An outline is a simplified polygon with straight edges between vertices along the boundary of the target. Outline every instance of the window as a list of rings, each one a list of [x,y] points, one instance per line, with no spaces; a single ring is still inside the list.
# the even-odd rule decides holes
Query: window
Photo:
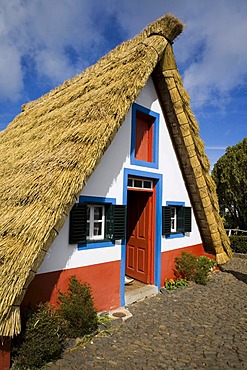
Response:
[[[89,240],[101,240],[105,238],[105,206],[101,205],[87,205],[87,234],[86,239]]]
[[[154,117],[152,117],[140,111],[136,111],[136,129],[135,134],[136,132],[135,139],[135,159],[145,161],[149,162],[153,162],[153,129]]]
[[[132,111],[132,122],[131,145],[131,164],[149,167],[158,168],[158,134],[159,114],[137,104],[133,104]]]
[[[70,213],[69,242],[71,244],[85,244],[94,242],[98,243],[104,241],[111,241],[123,239],[125,238],[126,221],[126,206],[122,205],[117,205],[110,203],[90,203],[85,202],[81,203],[76,203]]]
[[[153,181],[148,179],[142,179],[129,177],[128,180],[128,188],[142,189],[151,190],[153,189]]]
[[[171,213],[171,232],[176,232],[177,230],[177,211],[176,207],[170,207]]]
[[[167,205],[162,207],[162,235],[166,235],[168,237],[175,237],[184,236],[186,232],[191,232],[191,207],[185,207],[183,202],[168,202]]]

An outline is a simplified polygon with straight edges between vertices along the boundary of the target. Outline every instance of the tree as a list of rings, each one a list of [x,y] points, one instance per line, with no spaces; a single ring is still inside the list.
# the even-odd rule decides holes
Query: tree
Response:
[[[238,228],[243,230],[247,230],[247,152],[247,138],[245,138],[236,145],[231,147],[227,147],[226,152],[217,162],[214,166],[212,173],[212,176],[216,184],[221,213],[225,219],[225,226],[228,228]]]

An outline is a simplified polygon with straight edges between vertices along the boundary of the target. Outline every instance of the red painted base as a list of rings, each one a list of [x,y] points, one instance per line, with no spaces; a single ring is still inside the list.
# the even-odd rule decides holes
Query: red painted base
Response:
[[[69,279],[73,274],[82,282],[86,282],[90,284],[92,289],[92,293],[94,300],[95,307],[100,311],[114,309],[120,307],[120,261],[115,261],[113,262],[105,263],[78,268],[58,271],[36,275],[34,279],[31,283],[25,296],[23,301],[23,305],[36,305],[41,302],[48,302],[52,305],[57,306],[59,291],[66,292],[68,285]],[[175,257],[180,256],[182,251],[192,253],[197,256],[205,255],[211,258],[215,256],[205,253],[202,243],[192,246],[169,251],[161,253],[161,286],[163,286],[166,279],[174,278]]]
[[[31,283],[25,296],[23,302],[23,306],[30,305],[34,306],[41,302],[49,302],[51,305],[58,306],[58,299],[59,291],[65,292],[67,290],[69,279],[74,274],[78,280],[82,282],[86,282],[90,284],[92,289],[92,293],[94,300],[95,307],[100,311],[112,309],[116,308],[120,306],[120,261],[113,261],[113,262],[98,264],[84,267],[46,273],[36,275],[34,279]]]
[[[0,369],[3,370],[9,370],[10,366],[10,355],[11,343],[11,339],[8,337],[0,337]]]
[[[165,286],[164,285],[165,280],[174,278],[175,261],[175,257],[177,257],[181,255],[182,251],[189,252],[187,253],[192,253],[197,256],[205,255],[206,256],[210,258],[215,259],[216,258],[212,255],[205,252],[202,244],[198,244],[196,245],[177,249],[161,253],[161,286]]]

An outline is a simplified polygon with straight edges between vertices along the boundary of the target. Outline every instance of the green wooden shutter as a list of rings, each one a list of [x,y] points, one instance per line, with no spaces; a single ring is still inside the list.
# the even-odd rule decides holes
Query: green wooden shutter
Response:
[[[126,235],[126,206],[124,205],[111,205],[108,209],[106,213],[106,236],[108,239],[115,240],[125,239]]]
[[[113,238],[113,211],[112,204],[108,205],[105,208],[106,221],[105,234],[106,239],[108,239],[112,240]]]
[[[114,240],[125,239],[126,235],[126,206],[124,205],[114,205],[112,206],[113,210],[113,238]]]
[[[169,235],[171,232],[171,208],[168,206],[163,206],[162,209],[162,235]]]
[[[191,207],[183,207],[184,209],[184,232],[191,232],[192,228],[191,215]]]
[[[87,218],[87,205],[84,203],[76,203],[73,207],[70,213],[69,237],[69,244],[78,244],[82,243],[82,244],[86,242],[86,238]]]

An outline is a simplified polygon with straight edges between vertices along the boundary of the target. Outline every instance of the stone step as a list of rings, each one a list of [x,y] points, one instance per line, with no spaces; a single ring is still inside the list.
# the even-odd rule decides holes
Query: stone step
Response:
[[[143,284],[140,286],[138,286],[135,288],[128,289],[130,288],[126,286],[125,289],[125,305],[127,306],[137,301],[139,301],[145,298],[156,295],[158,293],[158,289],[157,286],[151,285]]]

